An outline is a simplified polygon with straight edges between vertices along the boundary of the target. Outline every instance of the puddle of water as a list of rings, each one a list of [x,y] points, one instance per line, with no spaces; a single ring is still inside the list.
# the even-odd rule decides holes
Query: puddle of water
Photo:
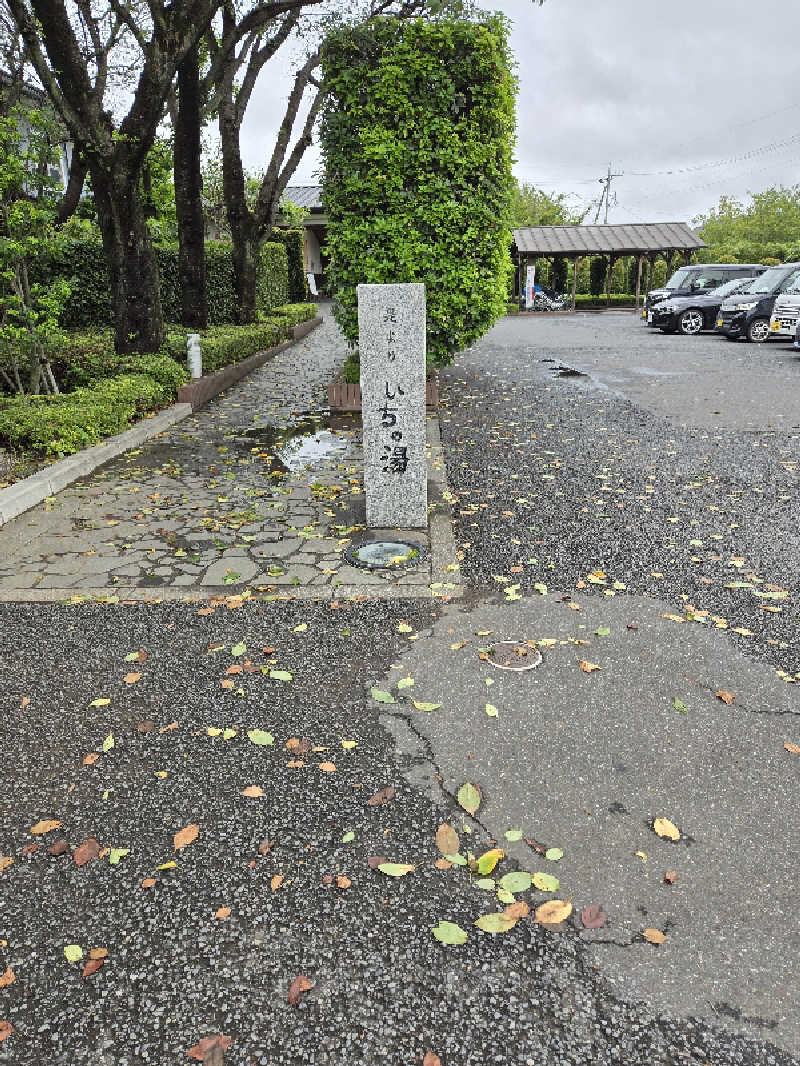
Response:
[[[681,376],[681,372],[675,371],[666,371],[640,366],[631,366],[631,371],[638,374],[655,377],[662,377]]]
[[[235,437],[239,443],[252,442],[250,451],[258,452],[259,457],[268,458],[273,466],[290,473],[294,473],[313,468],[344,455],[350,447],[352,434],[358,423],[352,419],[320,419],[308,418],[285,426],[266,425],[253,427],[238,432]]]
[[[583,378],[588,377],[588,375],[573,368],[564,366],[552,367],[553,372],[557,374],[560,377],[568,377]]]

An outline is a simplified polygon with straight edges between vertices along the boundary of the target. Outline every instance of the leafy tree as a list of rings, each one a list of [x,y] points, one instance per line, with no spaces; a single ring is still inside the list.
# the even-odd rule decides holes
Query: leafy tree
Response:
[[[549,194],[531,184],[516,182],[512,191],[511,206],[512,228],[527,226],[578,224],[582,222],[584,215],[571,209],[568,203],[569,197],[565,194],[557,193]]]
[[[589,277],[589,288],[591,295],[598,297],[605,291],[606,279],[608,264],[606,257],[602,256],[596,256],[591,259]]]
[[[757,193],[750,193],[750,202],[746,203],[727,196],[721,197],[718,204],[707,213],[696,217],[692,222],[709,247],[701,252],[698,258],[704,261],[762,262],[767,258],[775,258],[781,261],[794,258],[800,248],[800,185],[789,187],[771,187]]]
[[[324,197],[329,216],[328,243],[331,279],[337,294],[336,317],[347,338],[354,343],[358,335],[356,286],[360,283],[425,282],[427,291],[428,363],[445,366],[456,352],[481,335],[506,308],[510,256],[511,155],[514,133],[514,84],[503,18],[485,15],[477,20],[375,20],[368,25],[342,29],[328,38],[322,63],[327,94],[322,125],[322,145],[326,171]]]
[[[30,268],[40,259],[53,253],[58,239],[54,224],[58,200],[54,183],[45,166],[55,161],[48,140],[48,116],[16,108],[0,120],[0,381],[9,389],[20,394],[59,391],[46,353],[54,343],[64,338],[57,320],[70,293],[69,285],[62,279],[44,285],[31,282]]]

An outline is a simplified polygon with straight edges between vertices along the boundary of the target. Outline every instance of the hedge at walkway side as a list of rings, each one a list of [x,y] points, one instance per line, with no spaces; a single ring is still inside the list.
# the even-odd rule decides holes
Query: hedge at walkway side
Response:
[[[308,299],[310,291],[305,271],[303,255],[304,249],[304,234],[302,229],[273,229],[271,236],[271,241],[285,244],[288,260],[288,299],[293,302],[301,302]]]
[[[336,301],[334,314],[349,342],[357,343],[357,284],[363,283],[425,282],[427,297],[429,367],[449,364],[454,354],[482,335],[505,312],[511,263],[510,254],[511,155],[514,136],[514,91],[506,24],[501,16],[486,16],[475,22],[378,19],[366,26],[345,28],[329,36],[323,54],[325,99],[321,139],[326,175],[323,196],[329,217],[327,249],[331,258],[329,274]]]
[[[113,321],[110,291],[101,242],[99,236],[67,236],[59,253],[43,269],[43,282],[58,277],[66,278],[73,289],[61,322],[65,328],[76,329],[111,325]],[[231,324],[236,321],[237,303],[233,281],[233,271],[230,245],[224,242],[206,242],[206,262],[209,320],[210,324]],[[287,253],[283,243],[271,242],[262,245],[257,284],[257,309],[268,313],[274,306],[286,303],[289,299]],[[176,245],[156,246],[163,313],[166,322],[179,321],[181,309]]]

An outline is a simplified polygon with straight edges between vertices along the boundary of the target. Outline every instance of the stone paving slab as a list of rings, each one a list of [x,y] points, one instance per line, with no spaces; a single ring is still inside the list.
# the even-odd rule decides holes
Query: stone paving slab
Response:
[[[0,600],[53,600],[87,596],[114,599],[182,599],[237,594],[247,587],[254,595],[329,598],[356,596],[457,595],[459,586],[437,417],[429,414],[426,425],[431,521],[428,532],[408,531],[427,551],[418,569],[379,574],[348,565],[342,553],[365,529],[362,438],[359,415],[329,417],[326,387],[348,355],[347,347],[330,314],[321,327],[175,426],[128,450],[0,528]]]

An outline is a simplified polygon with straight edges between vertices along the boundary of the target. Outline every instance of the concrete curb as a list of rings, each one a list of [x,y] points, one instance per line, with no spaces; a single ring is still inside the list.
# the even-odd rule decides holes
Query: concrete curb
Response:
[[[87,475],[112,458],[158,434],[190,415],[192,411],[191,404],[177,403],[151,417],[143,419],[129,429],[109,438],[102,443],[55,462],[40,472],[23,479],[0,491],[0,527],[24,512],[65,488],[80,477]]]

